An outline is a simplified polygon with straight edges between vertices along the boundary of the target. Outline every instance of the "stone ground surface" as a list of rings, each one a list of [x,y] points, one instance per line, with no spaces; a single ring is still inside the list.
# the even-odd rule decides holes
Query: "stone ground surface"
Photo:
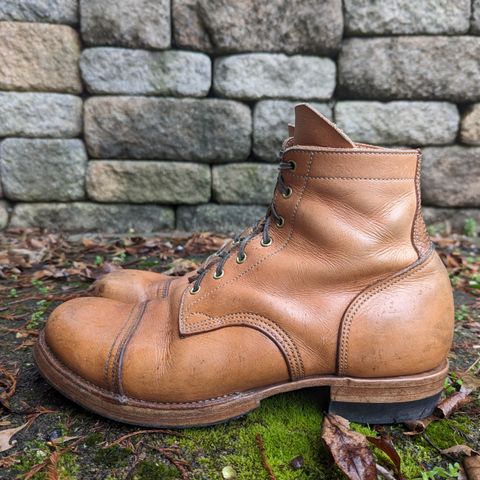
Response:
[[[322,418],[320,392],[313,390],[282,395],[264,401],[259,409],[243,418],[213,427],[159,433],[108,421],[86,411],[67,400],[48,386],[38,373],[32,359],[31,348],[50,311],[61,301],[84,293],[95,278],[116,268],[139,268],[181,274],[193,268],[222,243],[224,239],[212,235],[127,237],[109,236],[78,236],[62,237],[51,234],[17,231],[0,236],[0,382],[5,382],[5,371],[12,372],[17,381],[16,391],[3,411],[6,384],[0,383],[0,431],[32,422],[14,437],[15,445],[0,456],[1,478],[66,479],[164,479],[185,478],[202,480],[228,478],[253,480],[268,479],[255,438],[259,433],[264,441],[267,459],[277,480],[306,479],[341,479],[342,475],[329,458],[320,438]],[[468,370],[478,381],[480,350],[480,242],[478,238],[436,236],[437,247],[448,268],[455,289],[456,307],[455,341],[451,353],[451,384],[457,385],[455,378]],[[465,444],[478,450],[480,446],[480,399],[477,391],[472,400],[449,418],[431,423],[424,433],[414,436],[405,435],[407,429],[403,424],[386,427],[352,425],[355,430],[371,435],[389,435],[401,457],[403,474],[408,480],[422,478],[422,472],[434,472],[435,467],[446,468],[457,460],[438,451],[459,444]],[[391,465],[384,455],[375,449],[376,461],[390,470]],[[226,466],[236,471],[236,477],[221,475]],[[441,478],[432,475],[425,478]]]

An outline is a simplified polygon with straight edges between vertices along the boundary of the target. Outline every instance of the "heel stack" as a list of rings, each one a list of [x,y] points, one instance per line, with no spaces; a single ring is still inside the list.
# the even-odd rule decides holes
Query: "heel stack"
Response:
[[[434,370],[416,375],[400,377],[371,379],[351,378],[344,378],[341,384],[331,386],[330,396],[329,413],[341,415],[349,420],[361,423],[383,424],[394,423],[423,418],[431,414],[438,402],[448,370],[448,363],[446,363]]]

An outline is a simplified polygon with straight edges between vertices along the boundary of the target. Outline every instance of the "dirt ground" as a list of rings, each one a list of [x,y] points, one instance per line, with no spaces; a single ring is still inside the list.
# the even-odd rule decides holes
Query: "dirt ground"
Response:
[[[61,302],[85,293],[96,278],[117,268],[137,268],[168,272],[173,275],[179,275],[196,268],[203,259],[223,244],[223,238],[212,235],[176,236],[64,236],[38,231],[4,233],[0,239],[0,447],[3,431],[23,426],[13,437],[14,445],[0,453],[0,478],[67,479],[226,479],[233,478],[250,480],[331,479],[344,478],[322,443],[320,434],[322,425],[321,393],[313,390],[286,394],[264,401],[259,409],[243,418],[218,426],[178,431],[150,431],[109,421],[86,411],[61,396],[42,379],[33,362],[31,349],[51,310]],[[399,453],[403,478],[462,478],[461,465],[465,448],[480,449],[480,398],[477,390],[469,395],[469,401],[448,418],[434,421],[421,433],[413,435],[405,424],[385,427],[352,425],[353,430],[372,436],[388,437]],[[451,374],[445,386],[445,395],[455,394],[467,380],[478,386],[480,367],[480,241],[474,238],[437,236],[434,240],[450,275],[455,292],[456,308],[455,341],[450,354]],[[383,452],[374,448],[376,463],[393,472],[392,463]],[[462,453],[459,448],[449,453],[444,450],[456,445],[464,445]]]

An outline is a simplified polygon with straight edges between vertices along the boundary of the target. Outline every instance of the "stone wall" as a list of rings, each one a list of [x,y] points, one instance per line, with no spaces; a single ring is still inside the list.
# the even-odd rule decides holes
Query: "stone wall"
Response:
[[[307,100],[340,125],[354,140],[379,144],[424,147],[423,196],[427,221],[450,220],[458,229],[469,216],[480,222],[480,0],[271,0],[1,0],[0,11],[0,227],[58,227],[69,230],[146,231],[169,229],[235,230],[263,214],[276,176],[275,159],[295,102]]]

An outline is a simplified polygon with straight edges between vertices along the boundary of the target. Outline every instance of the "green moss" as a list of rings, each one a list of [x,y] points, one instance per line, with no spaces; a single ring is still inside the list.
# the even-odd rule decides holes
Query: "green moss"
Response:
[[[396,448],[401,458],[402,472],[407,479],[410,480],[420,477],[424,469],[422,465],[430,466],[442,461],[442,459],[434,449],[429,445],[424,445],[421,439],[412,441],[408,439],[401,445],[396,444]]]
[[[123,448],[118,445],[112,445],[111,447],[99,449],[95,455],[95,462],[104,465],[108,467],[114,467],[125,466],[128,462],[128,458],[132,453],[131,449],[127,448]]]
[[[377,432],[368,425],[356,424],[358,423],[351,422],[350,425],[351,429],[357,432],[361,433],[366,436],[375,437],[377,437]]]
[[[476,220],[473,218],[466,218],[464,224],[464,231],[465,235],[470,237],[474,237],[477,235],[478,227]]]
[[[465,435],[469,435],[471,431],[472,422],[467,416],[457,415],[455,417],[434,422],[429,425],[426,430],[426,433],[433,444],[442,450],[458,444],[463,444],[466,442]]]
[[[15,467],[20,473],[24,474],[30,471],[35,466],[41,464],[47,460],[54,450],[45,442],[35,440],[27,443],[24,449],[23,454],[19,459],[19,463]],[[57,464],[57,470],[60,480],[72,480],[77,479],[77,474],[79,470],[79,466],[77,462],[77,456],[71,452],[65,452],[60,457]],[[45,480],[49,477],[46,471],[41,471],[29,478],[33,480]]]
[[[222,467],[231,466],[242,480],[261,480],[267,478],[256,442],[256,433],[262,435],[268,460],[278,480],[337,479],[343,478],[340,473],[330,462],[327,453],[323,447],[320,436],[323,416],[314,390],[281,395],[262,401],[260,408],[241,419],[212,427],[184,430],[185,438],[169,439],[173,443],[177,443],[182,449],[185,456],[189,455],[193,465],[192,479],[221,478]],[[298,456],[303,457],[304,463],[302,468],[295,470],[290,466],[290,461]]]
[[[436,468],[445,468],[448,472],[448,462],[438,451],[432,444],[441,449],[445,449],[458,444],[471,443],[465,437],[472,433],[472,429],[474,424],[467,416],[457,415],[452,418],[441,420],[431,423],[427,428],[425,434],[412,437],[398,436],[395,439],[394,444],[402,460],[402,472],[408,480],[422,478],[422,474],[425,472],[435,471]]]
[[[176,468],[164,464],[159,461],[149,460],[145,460],[139,464],[137,468],[134,476],[134,480],[171,480],[180,478],[179,474]]]
[[[461,305],[460,307],[455,310],[455,320],[458,321],[464,321],[468,320],[471,314],[471,311],[469,306],[465,305]]]
[[[90,447],[95,446],[100,443],[104,440],[104,436],[99,432],[92,432],[87,436],[85,440],[85,444]]]

